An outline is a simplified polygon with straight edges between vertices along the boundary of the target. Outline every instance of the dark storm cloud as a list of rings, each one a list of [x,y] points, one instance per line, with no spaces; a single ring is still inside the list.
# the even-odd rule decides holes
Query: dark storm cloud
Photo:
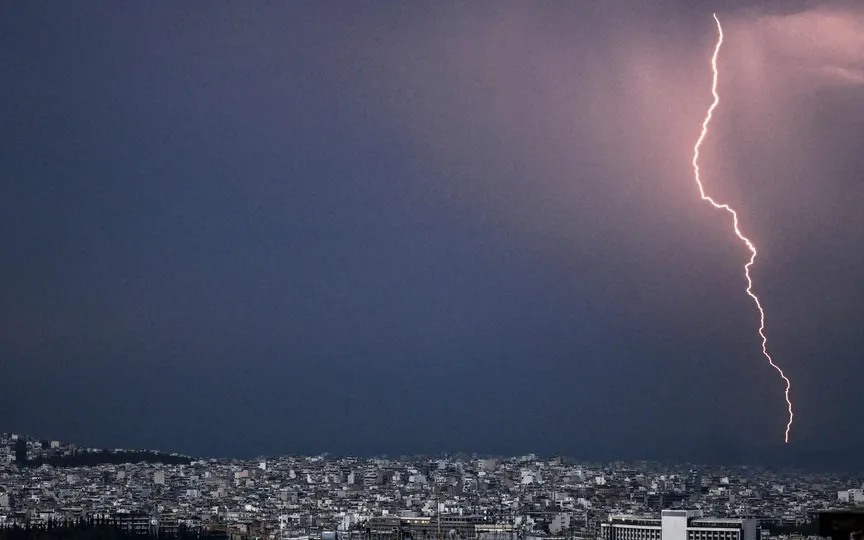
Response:
[[[738,246],[727,221],[694,202],[689,161],[697,127],[708,101],[708,56],[714,29],[708,24],[690,25],[701,29],[703,36],[674,32],[676,21],[658,22],[657,18],[606,13],[618,23],[600,32],[569,36],[574,21],[522,8],[484,19],[482,23],[446,26],[431,33],[432,61],[417,62],[425,66],[446,65],[442,84],[424,85],[430,74],[408,71],[421,105],[417,129],[437,154],[460,160],[459,171],[473,166],[477,152],[508,156],[470,178],[460,177],[455,190],[468,191],[462,183],[476,181],[478,206],[502,213],[509,224],[572,239],[581,249],[590,244],[585,231],[602,229],[602,265],[623,257],[638,265],[640,274],[626,281],[647,284],[653,275],[664,273],[662,298],[651,299],[653,312],[681,310],[680,301],[695,294],[689,288],[734,294],[733,282],[719,284],[716,279],[738,273],[745,254],[727,251]],[[820,414],[836,417],[855,404],[819,397],[849,369],[846,359],[858,345],[853,322],[861,317],[860,299],[852,281],[861,264],[862,226],[857,208],[861,186],[848,171],[862,165],[851,147],[862,122],[854,113],[839,123],[835,111],[860,108],[861,9],[824,4],[782,13],[760,8],[721,14],[727,39],[721,54],[721,104],[703,153],[709,193],[739,209],[745,232],[755,239],[762,252],[756,268],[757,287],[767,299],[769,329],[779,337],[771,342],[792,372],[800,371],[804,439],[825,436],[817,419]],[[740,349],[743,391],[782,400],[767,366]],[[782,341],[802,342],[805,334],[830,375],[814,378],[814,364]],[[703,323],[753,334],[753,317],[742,313],[729,322],[706,313]],[[714,333],[700,343],[708,351],[730,337]],[[777,409],[764,402],[765,419],[779,415]],[[686,245],[676,239],[703,226]],[[710,260],[723,267],[721,272],[700,266]],[[692,323],[681,323],[681,334],[693,333]],[[516,160],[531,162],[521,171],[510,163]],[[804,306],[820,310],[816,321]],[[838,302],[842,289],[852,301]],[[841,279],[825,287],[827,276]],[[831,318],[833,329],[817,321]],[[781,264],[798,258],[798,267]]]
[[[150,445],[195,452],[544,451],[598,456],[709,457],[713,446],[745,452],[778,441],[783,425],[782,385],[759,356],[755,314],[743,290],[744,247],[735,241],[726,217],[699,203],[690,168],[691,152],[710,93],[709,55],[715,38],[711,10],[674,2],[649,9],[615,2],[589,5],[433,3],[400,8],[346,4],[242,7],[212,4],[197,11],[171,5],[113,5],[100,10],[4,8],[3,95],[3,219],[2,377],[9,428],[109,445]],[[861,15],[844,7],[776,12],[726,4],[720,109],[705,148],[703,171],[711,192],[734,204],[761,251],[754,277],[768,312],[769,342],[794,381],[801,439],[809,442],[851,419],[853,402],[831,387],[857,375],[858,327],[864,300],[853,289],[861,268],[864,227],[856,210],[862,164],[852,142],[861,127],[856,30]],[[705,445],[684,445],[682,433]],[[800,27],[816,33],[802,41]]]

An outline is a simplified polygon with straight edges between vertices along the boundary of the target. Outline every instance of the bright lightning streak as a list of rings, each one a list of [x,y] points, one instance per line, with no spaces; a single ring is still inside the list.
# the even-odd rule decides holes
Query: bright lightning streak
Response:
[[[765,314],[759,299],[752,291],[752,280],[750,274],[750,268],[754,263],[757,255],[757,251],[753,243],[741,233],[737,212],[726,204],[720,204],[706,194],[705,190],[700,178],[698,161],[699,157],[699,150],[708,132],[708,128],[713,114],[719,103],[720,99],[717,91],[718,81],[718,72],[717,61],[723,40],[723,30],[718,18],[715,13],[713,16],[717,26],[718,38],[711,61],[713,74],[712,85],[712,93],[714,100],[708,109],[702,124],[702,130],[693,150],[693,158],[692,163],[696,180],[702,200],[707,201],[717,209],[721,209],[732,215],[734,231],[740,240],[745,243],[751,254],[750,258],[744,267],[747,284],[746,292],[753,300],[760,316],[760,325],[758,331],[761,338],[762,352],[770,364],[779,374],[785,383],[785,398],[788,409],[788,420],[785,431],[785,443],[789,442],[789,435],[794,416],[792,403],[789,396],[791,383],[780,367],[774,362],[767,349],[767,338],[764,332],[765,326]]]

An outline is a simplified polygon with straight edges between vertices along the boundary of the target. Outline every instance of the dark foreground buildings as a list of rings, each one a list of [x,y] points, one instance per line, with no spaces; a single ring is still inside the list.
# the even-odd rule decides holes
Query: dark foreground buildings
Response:
[[[837,510],[818,512],[818,536],[825,538],[830,538],[833,540],[860,540],[864,539],[864,508],[859,509]]]

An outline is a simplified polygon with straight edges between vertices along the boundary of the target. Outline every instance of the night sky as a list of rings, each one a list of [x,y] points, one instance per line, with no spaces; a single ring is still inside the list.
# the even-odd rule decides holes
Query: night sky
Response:
[[[468,452],[561,454],[595,459],[646,458],[734,462],[856,464],[863,443],[861,386],[864,375],[864,180],[864,13],[855,3],[632,1],[605,2],[3,2],[0,16],[0,429],[96,446],[156,448],[211,456],[330,452],[338,454]],[[752,275],[767,313],[769,348],[791,379],[796,414],[789,446],[782,445],[786,416],[782,382],[760,354],[756,311],[744,291],[743,265],[749,252],[734,236],[727,216],[699,200],[689,160],[710,95],[710,56],[716,36],[711,11],[718,12],[727,37],[720,55],[720,106],[703,149],[702,172],[709,193],[737,208],[760,253]]]

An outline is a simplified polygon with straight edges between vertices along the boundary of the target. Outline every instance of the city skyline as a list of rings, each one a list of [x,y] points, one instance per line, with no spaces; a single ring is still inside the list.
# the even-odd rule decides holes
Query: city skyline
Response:
[[[75,439],[63,440],[29,434],[0,431],[0,435],[16,437],[53,448],[57,445],[86,453],[97,452],[147,453],[156,456],[179,456],[193,460],[202,459],[253,461],[261,459],[278,459],[288,457],[308,458],[327,457],[335,459],[447,459],[456,457],[481,459],[486,458],[511,460],[531,456],[541,460],[559,459],[575,463],[598,464],[648,464],[666,467],[744,468],[771,469],[793,473],[797,472],[855,474],[861,472],[861,461],[857,459],[843,460],[843,452],[836,449],[809,449],[801,453],[790,452],[784,455],[782,459],[777,459],[776,448],[760,453],[729,452],[727,448],[719,450],[713,458],[703,461],[682,459],[666,456],[656,456],[617,454],[602,456],[573,455],[564,453],[543,453],[529,450],[510,454],[487,451],[443,449],[413,452],[386,451],[361,453],[324,451],[306,454],[286,452],[266,453],[252,453],[233,455],[213,455],[186,453],[170,448],[136,448],[113,445],[96,445]]]
[[[109,523],[118,530],[163,538],[175,537],[179,530],[229,533],[236,540],[404,540],[411,537],[429,540],[675,540],[796,540],[838,532],[822,523],[822,514],[853,512],[863,517],[864,479],[861,474],[813,473],[749,467],[714,467],[649,463],[597,463],[529,455],[503,457],[469,456],[378,458],[319,456],[285,456],[242,460],[184,458],[138,461],[107,458],[84,465],[76,448],[61,441],[37,441],[13,434],[0,434],[0,533],[24,527],[31,531],[56,530],[59,523],[74,523],[102,527]]]

